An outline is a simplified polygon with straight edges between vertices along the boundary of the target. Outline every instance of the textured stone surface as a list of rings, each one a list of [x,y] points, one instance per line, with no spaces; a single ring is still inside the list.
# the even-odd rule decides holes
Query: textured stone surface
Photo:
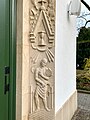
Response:
[[[17,0],[17,69],[16,90],[16,120],[26,120],[30,119],[35,120],[41,119],[43,120],[47,117],[47,120],[53,120],[55,116],[55,88],[55,54],[54,56],[55,50],[55,4],[55,0]],[[31,117],[33,116],[40,116],[40,118],[36,117],[37,118]]]
[[[55,120],[54,116],[55,118],[54,114],[54,111],[52,109],[51,112],[47,112],[43,109],[41,110],[40,110],[33,112],[33,114],[29,116],[29,120]]]
[[[55,54],[54,56],[55,48],[55,8],[55,0],[30,0],[30,7],[29,12],[30,10],[29,19],[29,24],[30,22],[29,28],[30,26],[29,35],[30,48],[29,61],[29,71],[30,79],[29,77],[30,93],[30,109],[29,120],[53,120],[55,115],[55,96],[54,92],[55,86]]]
[[[90,111],[88,110],[83,109],[79,108],[78,109],[72,119],[73,120],[90,120]]]
[[[82,109],[89,110],[90,112],[90,94],[78,93],[78,107]]]
[[[72,119],[73,120],[90,120],[90,94],[78,93],[78,109],[74,115]]]

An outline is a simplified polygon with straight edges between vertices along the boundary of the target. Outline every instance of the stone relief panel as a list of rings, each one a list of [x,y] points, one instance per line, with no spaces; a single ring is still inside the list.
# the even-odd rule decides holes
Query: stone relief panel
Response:
[[[55,29],[54,31],[55,27],[54,23],[55,21],[55,15],[54,17],[55,13],[54,15],[55,11],[54,4],[52,3],[55,3],[51,0],[37,0],[39,1],[34,0],[33,2],[32,0],[33,6],[30,10],[30,40],[32,48],[41,52],[45,52],[47,57],[50,63],[52,61],[53,63],[54,59],[54,55],[52,51],[50,50],[53,46],[54,48]]]
[[[30,107],[29,120],[54,120],[55,114],[55,104],[54,106],[55,100],[55,78],[55,1],[53,0],[31,0],[30,3],[30,30],[29,34],[30,46]]]

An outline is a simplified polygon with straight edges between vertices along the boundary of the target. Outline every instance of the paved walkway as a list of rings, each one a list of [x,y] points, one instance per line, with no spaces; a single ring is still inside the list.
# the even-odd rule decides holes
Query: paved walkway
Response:
[[[72,119],[73,120],[90,120],[90,94],[78,93],[78,109]]]

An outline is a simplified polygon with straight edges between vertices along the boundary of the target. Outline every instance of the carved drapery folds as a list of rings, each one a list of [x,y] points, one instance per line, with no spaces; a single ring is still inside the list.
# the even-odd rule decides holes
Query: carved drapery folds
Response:
[[[30,13],[30,31],[29,35],[30,43],[30,110],[29,119],[32,120],[54,120],[54,84],[55,80],[54,76],[55,72],[54,65],[54,54],[55,46],[54,48],[55,40],[55,1],[53,0],[31,0]]]

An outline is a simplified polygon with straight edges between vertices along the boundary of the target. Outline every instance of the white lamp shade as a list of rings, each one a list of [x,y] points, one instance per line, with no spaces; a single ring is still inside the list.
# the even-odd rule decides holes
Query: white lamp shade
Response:
[[[70,15],[74,15],[79,16],[81,11],[81,1],[79,0],[72,0],[69,7],[70,7],[69,10]]]

